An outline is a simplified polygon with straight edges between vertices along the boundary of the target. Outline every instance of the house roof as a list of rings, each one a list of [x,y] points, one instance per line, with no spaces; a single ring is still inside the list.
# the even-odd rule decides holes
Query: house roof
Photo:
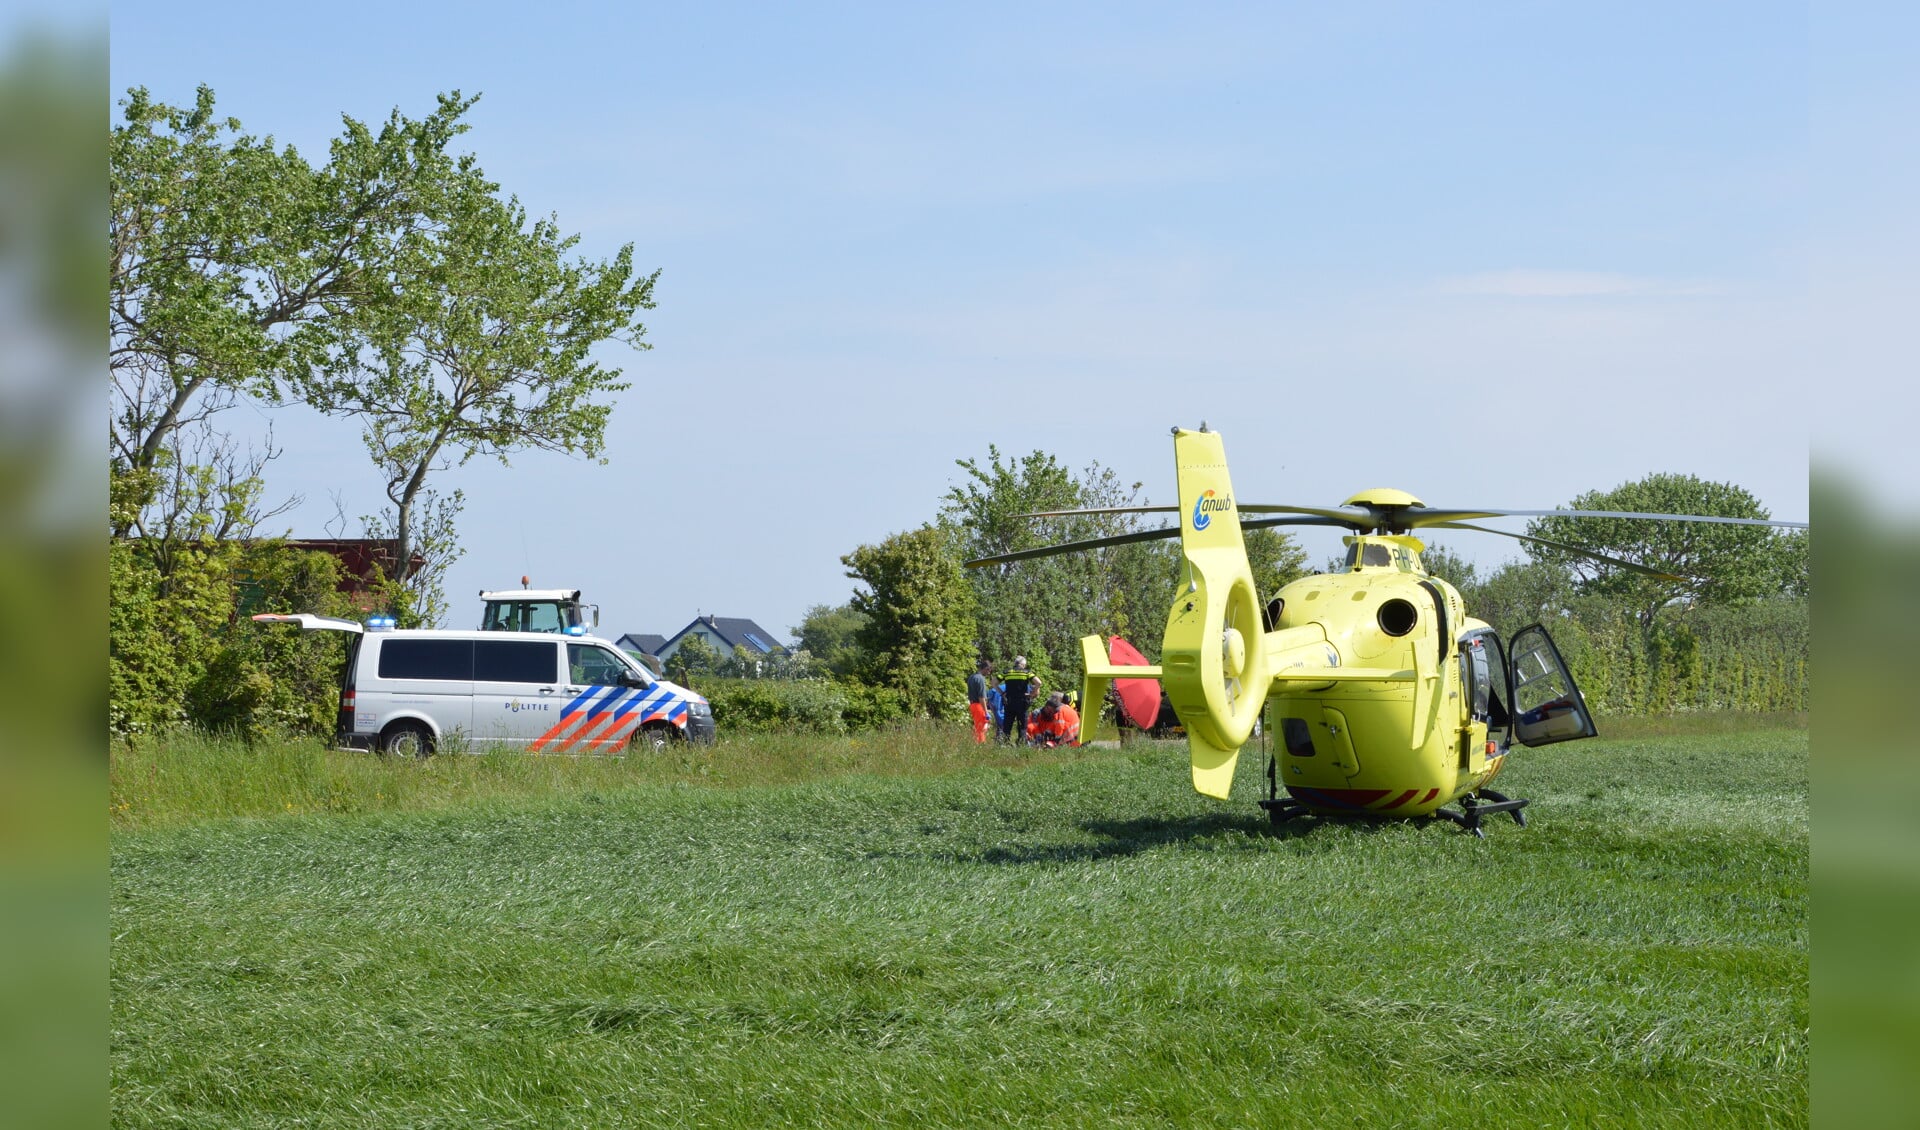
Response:
[[[710,616],[697,618],[666,641],[663,647],[670,646],[694,629],[702,626],[722,639],[729,649],[738,646],[763,655],[786,649],[776,636],[750,619]]]
[[[667,637],[658,634],[646,633],[628,633],[617,640],[615,644],[623,649],[638,650],[648,655],[657,655],[667,642]]]

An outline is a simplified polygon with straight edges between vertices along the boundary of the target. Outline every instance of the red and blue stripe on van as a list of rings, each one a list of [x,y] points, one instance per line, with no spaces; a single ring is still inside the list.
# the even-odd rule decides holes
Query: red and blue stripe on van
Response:
[[[598,686],[588,688],[564,707],[559,721],[529,746],[534,751],[565,751],[585,743],[582,748],[595,750],[615,747],[623,743],[640,727],[655,721],[664,721],[685,728],[689,702],[660,682],[646,689]]]

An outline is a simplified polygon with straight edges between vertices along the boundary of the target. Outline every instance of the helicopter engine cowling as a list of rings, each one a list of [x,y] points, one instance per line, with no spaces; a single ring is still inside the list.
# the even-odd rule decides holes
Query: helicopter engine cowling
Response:
[[[1186,565],[1184,583],[1171,606],[1162,649],[1162,681],[1169,699],[1188,732],[1195,788],[1202,793],[1224,798],[1229,793],[1239,748],[1246,742],[1261,711],[1271,679],[1260,606],[1233,502],[1222,443],[1217,432],[1178,430],[1175,436],[1181,519],[1181,546]]]

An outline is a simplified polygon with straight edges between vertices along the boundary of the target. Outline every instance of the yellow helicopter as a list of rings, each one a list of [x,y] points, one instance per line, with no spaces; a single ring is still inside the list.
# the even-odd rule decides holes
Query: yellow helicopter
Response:
[[[976,567],[1160,538],[1179,538],[1184,562],[1157,665],[1115,663],[1101,636],[1083,637],[1084,703],[1101,704],[1112,681],[1158,679],[1188,734],[1195,790],[1224,800],[1229,795],[1239,753],[1260,720],[1276,741],[1263,806],[1276,826],[1301,815],[1448,819],[1479,836],[1483,817],[1504,812],[1523,827],[1525,804],[1486,787],[1500,772],[1513,742],[1532,747],[1597,735],[1591,713],[1545,627],[1534,623],[1504,642],[1492,626],[1468,615],[1458,590],[1422,567],[1423,542],[1408,531],[1429,527],[1474,530],[1539,542],[1545,540],[1467,524],[1468,518],[1561,515],[1805,527],[1806,523],[1613,511],[1431,509],[1405,491],[1365,490],[1336,508],[1241,504],[1233,496],[1221,436],[1202,424],[1200,430],[1173,429],[1179,504],[1046,512],[1033,518],[1120,513],[1179,513],[1179,525],[1008,553],[966,562]],[[1284,525],[1349,527],[1343,568],[1293,581],[1263,604],[1255,588],[1241,530]],[[1627,569],[1675,580],[1670,574],[1577,547],[1545,542]],[[1241,513],[1288,516],[1241,520]]]

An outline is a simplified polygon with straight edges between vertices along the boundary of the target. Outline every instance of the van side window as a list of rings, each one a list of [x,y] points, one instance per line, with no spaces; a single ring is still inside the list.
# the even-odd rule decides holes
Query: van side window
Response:
[[[475,681],[552,684],[558,681],[558,650],[552,640],[486,640],[474,642],[474,677]]]
[[[473,642],[469,640],[413,639],[387,638],[381,641],[378,669],[379,678],[457,681],[471,681],[473,677]]]
[[[630,673],[631,669],[622,660],[606,649],[595,645],[568,644],[570,672],[573,683],[585,685],[613,685],[617,683],[621,675]]]

